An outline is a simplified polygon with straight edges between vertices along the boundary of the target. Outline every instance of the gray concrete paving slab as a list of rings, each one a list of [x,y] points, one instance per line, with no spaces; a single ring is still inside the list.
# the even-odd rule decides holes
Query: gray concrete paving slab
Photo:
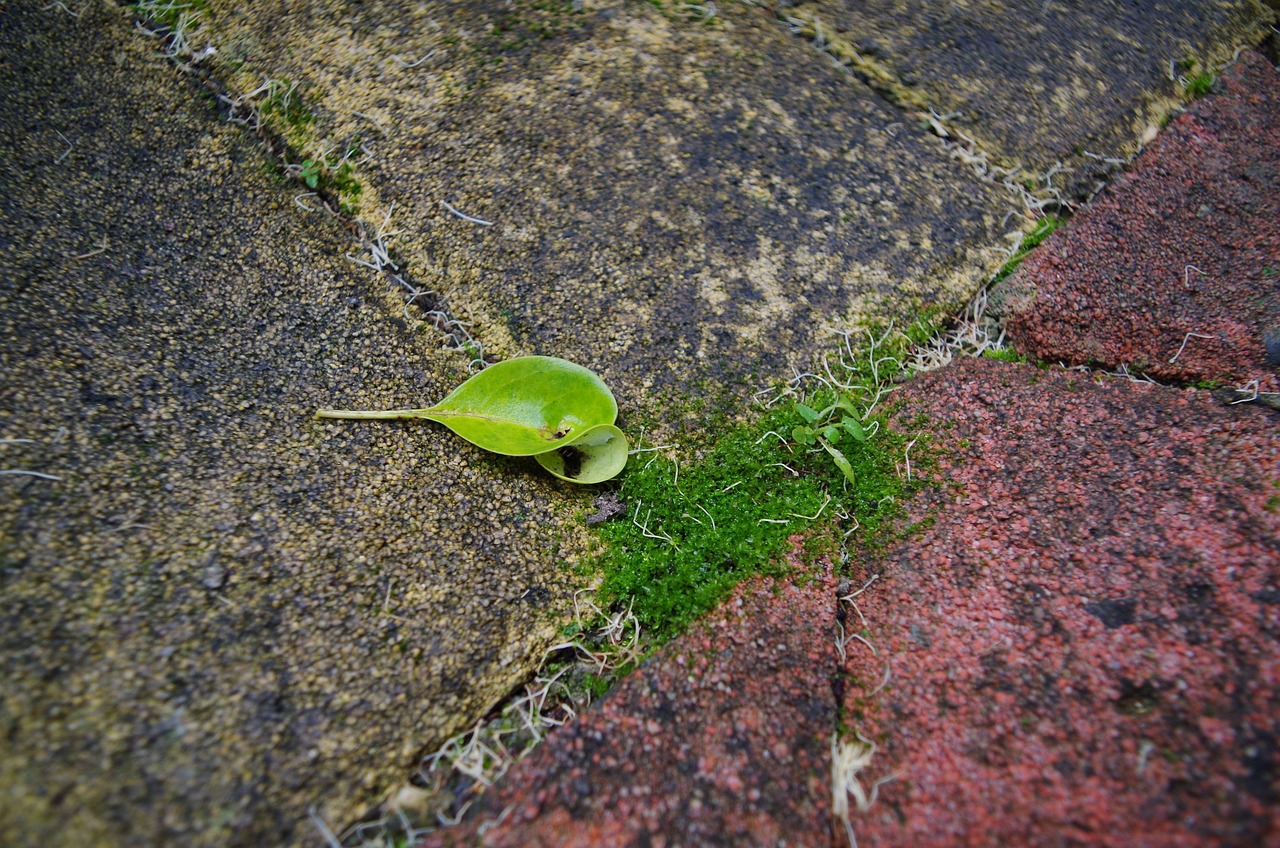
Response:
[[[1089,197],[1109,170],[1105,158],[1125,158],[1154,137],[1172,109],[1185,99],[1189,80],[1219,67],[1241,46],[1254,44],[1267,35],[1272,12],[1257,0],[1143,0],[1136,2],[1077,0],[868,0],[820,0],[798,4],[781,3],[776,14],[872,79],[887,95],[908,107],[933,112],[950,132],[949,141],[988,164],[1022,168],[1015,180],[1046,173],[1060,163],[1073,169],[1052,181],[1070,197]]]
[[[709,23],[640,3],[521,3],[384,3],[352,9],[325,4],[210,3],[203,37],[219,49],[210,65],[247,93],[269,78],[296,83],[317,118],[298,137],[336,149],[367,142],[370,159],[359,167],[361,213],[376,222],[394,203],[395,244],[415,277],[440,292],[494,354],[557,354],[599,369],[627,408],[669,422],[685,413],[674,396],[723,393],[733,409],[753,390],[806,364],[829,343],[826,325],[899,319],[957,308],[1002,260],[1004,220],[1013,207],[1009,193],[955,165],[928,132],[757,8],[727,3]],[[471,223],[449,212],[444,203],[492,225]]]
[[[408,774],[421,750],[461,729],[524,678],[555,634],[581,578],[565,567],[585,550],[581,532],[563,518],[590,496],[551,481],[531,460],[493,459],[432,424],[313,422],[316,407],[400,405],[438,399],[466,376],[466,361],[422,322],[404,320],[403,304],[380,279],[342,258],[352,239],[334,219],[300,210],[256,140],[222,120],[194,86],[134,33],[123,9],[107,3],[76,7],[81,17],[27,3],[0,6],[0,466],[0,722],[0,840],[9,845],[277,845],[316,839],[306,811],[346,822]]]

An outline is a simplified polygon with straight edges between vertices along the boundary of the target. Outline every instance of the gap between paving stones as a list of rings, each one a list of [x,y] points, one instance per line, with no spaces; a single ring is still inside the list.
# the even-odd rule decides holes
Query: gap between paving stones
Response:
[[[455,315],[442,295],[414,281],[391,245],[398,234],[393,228],[394,203],[390,204],[377,224],[359,217],[343,199],[344,189],[335,185],[332,175],[353,169],[372,156],[364,145],[358,149],[364,158],[354,161],[352,148],[344,152],[338,164],[312,168],[314,162],[323,162],[330,153],[326,150],[308,155],[308,151],[297,149],[263,113],[265,104],[280,101],[284,108],[307,108],[291,84],[269,79],[252,91],[236,94],[209,69],[205,61],[217,53],[212,43],[199,48],[201,34],[200,4],[168,0],[143,0],[137,3],[119,2],[136,15],[135,30],[142,36],[160,41],[160,52],[184,73],[191,74],[215,96],[226,119],[256,136],[290,179],[308,190],[295,195],[294,204],[305,213],[323,212],[341,221],[368,258],[347,254],[347,259],[384,277],[404,298],[406,319],[411,319],[410,306],[441,333],[444,348],[467,354],[472,372],[486,367],[483,342],[470,332],[469,324]],[[489,222],[471,217],[444,203],[454,215],[478,225],[489,226]],[[330,175],[328,182],[321,182],[321,173]],[[61,3],[54,6],[75,15]]]
[[[951,4],[946,9],[928,3],[873,2],[855,7],[825,0],[803,0],[795,4],[742,0],[768,9],[780,23],[831,57],[839,67],[857,75],[894,105],[927,124],[954,158],[971,167],[981,177],[994,177],[1032,195],[1024,199],[1035,208],[1088,201],[1123,164],[1139,151],[1244,48],[1257,44],[1273,32],[1274,12],[1255,0],[1198,9],[1191,6],[1172,23],[1171,32],[1147,45],[1132,40],[1142,33],[1126,31],[1134,22],[1109,19],[1104,3],[1097,9],[1070,10],[1061,4]],[[1102,147],[1046,150],[1046,109],[1068,117],[1086,104],[1082,100],[1063,114],[1063,104],[1026,103],[1042,112],[1011,117],[1005,109],[1019,98],[1081,98],[1081,92],[1054,89],[1076,74],[1073,86],[1094,83],[1093,74],[1107,85],[1118,81],[1117,103],[1134,98],[1136,124],[1125,126],[1120,114],[1102,110],[1115,124],[1110,131],[1096,132],[1109,118],[1083,119],[1077,133]],[[1140,59],[1118,63],[1106,56],[1035,56],[1028,65],[1023,44],[1040,43],[1045,30],[1082,24],[1060,22],[1072,13],[1099,28],[1100,43],[1135,48]],[[1158,93],[1146,55],[1150,46],[1170,53],[1167,72],[1160,68]],[[1014,15],[1027,15],[1026,29],[1001,30]],[[1011,98],[995,95],[1008,71]],[[1108,72],[1127,65],[1130,76],[1106,80]],[[1026,153],[1040,162],[1028,171],[1019,162]],[[1065,53],[1066,46],[1049,38],[1043,47]],[[912,27],[899,31],[894,26],[899,17],[912,20]],[[985,141],[977,141],[956,128],[960,122]],[[1053,181],[1059,175],[1067,182],[1059,188]],[[974,59],[956,59],[959,53],[970,53]],[[1206,15],[1203,32],[1196,17]],[[1010,121],[1020,127],[1010,135]],[[1061,75],[1046,72],[1061,67]]]
[[[1000,184],[1024,207],[1028,218],[1012,236],[1018,240],[1009,248],[1010,257],[1018,251],[1020,238],[1035,226],[1035,219],[1046,212],[1067,215],[1082,203],[1087,204],[1154,139],[1154,134],[1144,135],[1131,150],[1120,155],[1105,150],[1102,154],[1081,150],[1075,158],[1091,160],[1096,177],[1084,196],[1068,196],[1067,176],[1077,169],[1060,160],[1041,172],[1030,172],[955,127],[951,122],[959,113],[949,112],[930,102],[919,89],[906,84],[888,62],[859,51],[855,46],[861,33],[838,29],[803,2],[794,5],[766,0],[737,0],[745,4],[767,10],[780,25],[827,56],[838,70],[858,77],[907,118],[927,126],[950,157],[983,181]],[[1178,96],[1156,104],[1158,124],[1163,127],[1201,93],[1195,87],[1202,79],[1215,77],[1245,49],[1273,36],[1264,27],[1275,30],[1266,17],[1260,17],[1256,23],[1257,33],[1233,45],[1228,55],[1209,60],[1209,66],[1182,74],[1170,59],[1169,80],[1177,85]]]
[[[834,66],[842,72],[856,76],[884,98],[886,102],[903,113],[905,118],[927,125],[951,159],[970,169],[975,176],[987,182],[998,183],[1008,190],[1030,217],[1049,211],[1065,211],[1071,206],[1053,180],[1069,171],[1059,163],[1043,173],[1018,181],[1022,169],[990,154],[971,137],[947,125],[954,115],[941,113],[918,92],[903,84],[885,64],[858,52],[851,42],[857,36],[837,33],[834,27],[824,25],[818,14],[801,8],[769,3],[765,0],[739,0],[748,5],[769,9],[777,21],[792,34],[808,42],[819,52],[830,57]],[[1011,257],[1020,245],[1020,237],[1034,223],[1024,220],[1023,226],[1012,233],[1014,243],[1008,248]],[[1108,163],[1121,164],[1129,160],[1111,159]],[[1005,215],[1004,224],[1013,216],[1012,212]]]

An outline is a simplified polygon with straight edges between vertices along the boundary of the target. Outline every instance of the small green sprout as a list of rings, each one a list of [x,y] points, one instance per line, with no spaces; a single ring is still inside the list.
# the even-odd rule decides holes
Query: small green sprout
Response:
[[[860,414],[847,396],[837,396],[832,404],[821,411],[815,410],[806,404],[797,402],[794,407],[806,423],[792,428],[792,438],[798,444],[804,446],[819,445],[830,455],[835,465],[850,483],[857,484],[852,466],[842,451],[837,446],[846,435],[856,444],[866,443],[870,435],[859,419]],[[875,432],[878,425],[870,431]]]
[[[322,166],[316,159],[307,159],[302,163],[300,175],[307,186],[313,190],[318,187]]]

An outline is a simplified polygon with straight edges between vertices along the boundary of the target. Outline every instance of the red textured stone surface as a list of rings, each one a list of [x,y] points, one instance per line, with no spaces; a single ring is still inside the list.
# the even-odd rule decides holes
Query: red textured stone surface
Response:
[[[635,671],[581,718],[550,737],[473,806],[462,826],[431,834],[423,846],[466,845],[584,848],[605,846],[784,845],[827,845],[830,841],[829,747],[837,713],[832,683],[838,671],[833,639],[835,586],[830,576],[804,583],[758,577],[742,585],[724,605]],[[499,825],[487,824],[511,807]]]
[[[917,518],[932,509],[935,522],[915,538],[864,564],[854,582],[881,575],[856,601],[879,655],[850,642],[845,722],[881,744],[863,784],[896,772],[870,811],[852,820],[860,846],[1280,846],[1280,413],[1254,405],[1223,406],[1211,394],[987,360],[968,360],[916,380],[902,390],[906,416],[923,413],[939,423],[942,487],[910,503]],[[890,685],[871,696],[889,664]]]
[[[1265,334],[1274,333],[1275,356],[1280,356],[1280,74],[1260,55],[1247,51],[1221,78],[1222,93],[1195,102],[1087,209],[1034,253],[1007,287],[1014,310],[1007,327],[1017,348],[1045,361],[1125,366],[1163,381],[1223,380],[1235,386],[1257,379],[1262,391],[1280,391],[1280,369],[1267,359]],[[1185,338],[1187,346],[1171,364]],[[1035,299],[1021,297],[1031,288]],[[1190,332],[1211,338],[1187,337]]]

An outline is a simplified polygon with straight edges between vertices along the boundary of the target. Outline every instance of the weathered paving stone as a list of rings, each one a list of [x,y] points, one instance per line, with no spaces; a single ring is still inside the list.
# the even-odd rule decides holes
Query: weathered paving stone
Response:
[[[711,26],[638,3],[592,3],[575,13],[571,3],[389,3],[361,6],[212,3],[204,36],[220,49],[211,67],[225,69],[236,91],[251,91],[267,77],[295,81],[318,117],[311,133],[340,147],[358,136],[369,142],[370,160],[356,171],[369,185],[359,202],[375,223],[394,204],[395,245],[415,278],[439,292],[495,354],[552,353],[597,366],[629,410],[642,409],[664,423],[680,422],[680,394],[723,395],[730,408],[772,378],[785,377],[831,343],[823,328],[834,323],[899,319],[958,307],[999,263],[1010,194],[957,167],[924,129],[785,30],[761,9],[726,3]],[[442,202],[493,225],[476,225],[450,214]]]
[[[422,847],[460,845],[578,848],[647,845],[828,845],[831,833],[830,748],[837,715],[832,685],[836,670],[835,582],[828,573],[811,580],[756,578],[741,585],[723,605],[632,673],[587,714],[555,734],[469,809],[463,825],[430,834]]]
[[[58,476],[1,478],[0,831],[19,844],[277,844],[303,841],[307,806],[342,822],[403,776],[416,751],[483,711],[536,661],[575,582],[554,563],[580,554],[583,540],[561,520],[575,499],[524,464],[482,456],[433,426],[314,424],[315,406],[399,406],[438,397],[465,375],[462,364],[340,256],[350,245],[336,224],[302,214],[290,192],[270,185],[257,145],[216,120],[107,3],[0,6],[0,263],[6,282],[0,306],[0,439],[4,466]],[[210,71],[244,95],[269,78],[297,85],[311,116],[267,115],[310,137],[309,151],[367,146],[360,214],[375,226],[391,213],[388,239],[415,279],[439,291],[497,356],[534,352],[566,355],[602,370],[629,409],[675,424],[683,391],[730,403],[821,349],[824,324],[901,317],[960,305],[1000,258],[1008,195],[955,165],[909,114],[845,75],[762,10],[728,4],[711,27],[640,4],[452,3],[209,2],[190,40]],[[766,793],[767,810],[718,769],[706,789],[719,805],[707,826],[746,840],[773,836],[781,820],[818,833],[829,796],[811,782],[832,717],[820,706],[788,726],[787,708],[828,703],[820,672],[792,702],[769,705],[781,733],[801,732],[788,773],[806,794]],[[1203,833],[1261,834],[1273,755],[1261,730],[1224,782],[1188,746],[1174,747],[1173,807],[1207,776],[1219,792]],[[973,133],[996,153],[1048,166],[1055,151],[1111,138],[1125,151],[1172,95],[1156,67],[1118,115],[1041,145],[1035,126],[1011,121],[1005,139]],[[1244,39],[1253,5],[1198,6],[1196,25],[1143,6],[1143,37],[1213,60]],[[1109,633],[1173,620],[1135,595],[1086,597],[1080,608]],[[1274,442],[1224,435],[1251,471],[1196,443],[1196,470],[1248,476],[1274,467]],[[1243,672],[1248,633],[1222,648],[1225,682],[1254,699],[1238,709],[1251,732],[1277,712]],[[953,826],[942,779],[911,785],[912,822]],[[1228,732],[1213,720],[1238,704],[1215,701],[1194,720],[1215,754]],[[956,732],[921,755],[885,748],[897,762],[950,764]],[[694,715],[686,737],[721,759],[719,725]],[[1241,545],[1273,559],[1254,527],[1275,538],[1274,520],[1253,511]],[[1176,502],[1199,481],[1180,472],[1157,495]],[[1198,412],[1170,418],[1199,436],[1216,420]],[[650,832],[679,833],[690,825],[666,808]],[[826,667],[816,652],[805,668],[773,667],[793,682]],[[1082,115],[1109,108],[1111,91],[1074,101]],[[1233,509],[1230,486],[1195,507]],[[442,209],[443,200],[493,224],[467,223]],[[1248,597],[1269,610],[1276,587],[1267,582]],[[1118,697],[1130,711],[1146,710],[1142,688]],[[644,835],[600,805],[597,820]],[[656,665],[648,670],[675,692],[680,679]],[[818,643],[791,632],[795,659]],[[1092,739],[1093,725],[1070,725],[1069,740]],[[1274,669],[1259,660],[1257,679],[1274,690]],[[1159,738],[1198,741],[1179,724]],[[1275,620],[1262,613],[1255,627],[1272,639]],[[1074,64],[1089,71],[1103,59],[1082,52]],[[1059,420],[1020,409],[1016,422]],[[950,51],[957,68],[975,51]]]
[[[823,36],[839,55],[845,46],[891,96],[908,106],[933,110],[954,133],[949,139],[967,148],[966,135],[993,164],[1023,167],[1022,177],[1045,173],[1061,162],[1076,170],[1056,180],[1069,197],[1089,197],[1108,170],[1108,164],[1085,153],[1105,158],[1124,157],[1152,138],[1183,94],[1178,77],[1213,69],[1230,59],[1236,47],[1253,44],[1267,35],[1272,12],[1257,0],[1142,0],[1138,2],[1075,0],[966,0],[960,3],[925,0],[821,0],[778,9],[780,17],[797,19],[811,35],[815,19],[824,25]]]
[[[401,406],[440,397],[466,376],[465,359],[404,316],[399,296],[341,257],[352,241],[334,221],[298,209],[254,139],[222,120],[111,4],[74,4],[81,16],[20,2],[0,8],[0,433],[0,467],[58,477],[0,475],[0,840],[7,845],[278,845],[318,838],[306,818],[311,805],[331,821],[347,821],[408,773],[419,751],[485,711],[537,663],[578,583],[559,562],[580,556],[583,541],[565,514],[585,496],[556,485],[530,462],[494,459],[431,424],[314,422],[317,406]]]
[[[1260,55],[1249,50],[1223,76],[1217,93],[1196,103],[1135,161],[1131,169],[1026,262],[1020,272],[1001,286],[994,301],[1007,318],[1013,344],[1031,356],[1054,362],[1095,363],[1174,382],[1217,381],[1229,387],[1252,385],[1263,392],[1280,392],[1280,74]]]
[[[1280,414],[1263,406],[1222,404],[1208,392],[1175,389],[1062,370],[970,359],[916,380],[902,390],[903,415],[924,414],[938,422],[939,476],[946,486],[911,503],[913,518],[935,515],[918,535],[866,560],[854,584],[880,576],[856,601],[875,651],[850,643],[845,723],[880,745],[869,767],[858,776],[864,788],[894,773],[869,812],[852,820],[859,846],[1056,845],[1271,845],[1280,831],[1278,751],[1280,712]]]

